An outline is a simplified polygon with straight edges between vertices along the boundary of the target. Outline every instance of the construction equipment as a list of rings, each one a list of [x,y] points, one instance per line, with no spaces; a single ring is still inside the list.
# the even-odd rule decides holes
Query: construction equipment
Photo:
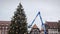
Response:
[[[41,16],[40,11],[39,11],[34,19],[31,24],[31,25],[28,26],[28,28],[32,28],[31,27],[33,24],[38,15],[39,15],[42,25],[42,26],[44,29],[44,34],[46,34],[45,24],[44,24]]]

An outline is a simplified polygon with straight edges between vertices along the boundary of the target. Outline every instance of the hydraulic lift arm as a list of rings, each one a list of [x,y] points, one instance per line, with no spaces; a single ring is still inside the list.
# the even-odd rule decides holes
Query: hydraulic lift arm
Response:
[[[32,28],[31,27],[38,15],[39,15],[42,25],[42,26],[44,29],[44,34],[46,34],[45,24],[43,22],[40,12],[38,12],[36,16],[32,22],[31,25],[28,26],[28,28]]]

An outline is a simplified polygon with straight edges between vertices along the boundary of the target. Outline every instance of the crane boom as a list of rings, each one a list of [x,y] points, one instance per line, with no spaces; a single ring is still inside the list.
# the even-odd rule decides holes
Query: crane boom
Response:
[[[39,11],[39,15],[42,25],[42,26],[44,29],[44,34],[46,34],[45,24],[44,24],[40,13]]]
[[[28,28],[32,28],[31,27],[35,20],[38,15],[38,13],[32,22],[31,25],[28,26]]]

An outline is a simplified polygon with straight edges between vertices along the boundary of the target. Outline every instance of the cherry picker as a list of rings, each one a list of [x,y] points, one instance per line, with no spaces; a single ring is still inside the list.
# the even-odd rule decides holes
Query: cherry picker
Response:
[[[34,19],[31,24],[31,25],[28,26],[28,28],[32,28],[30,27],[32,26],[34,22],[37,17],[38,16],[39,16],[42,24],[42,26],[44,30],[44,34],[46,34],[45,24],[44,24],[41,16],[40,11],[39,11]]]

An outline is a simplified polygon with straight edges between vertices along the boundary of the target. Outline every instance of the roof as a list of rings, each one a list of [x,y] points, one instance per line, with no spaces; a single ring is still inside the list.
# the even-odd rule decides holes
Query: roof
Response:
[[[34,24],[30,32],[31,33],[32,31],[33,33],[36,28],[40,33],[40,31],[36,24]]]
[[[10,25],[11,22],[9,21],[0,21],[0,25]]]
[[[35,25],[31,28],[38,28],[36,24],[33,24]]]
[[[51,28],[58,28],[58,22],[46,22],[45,24],[49,26]]]

